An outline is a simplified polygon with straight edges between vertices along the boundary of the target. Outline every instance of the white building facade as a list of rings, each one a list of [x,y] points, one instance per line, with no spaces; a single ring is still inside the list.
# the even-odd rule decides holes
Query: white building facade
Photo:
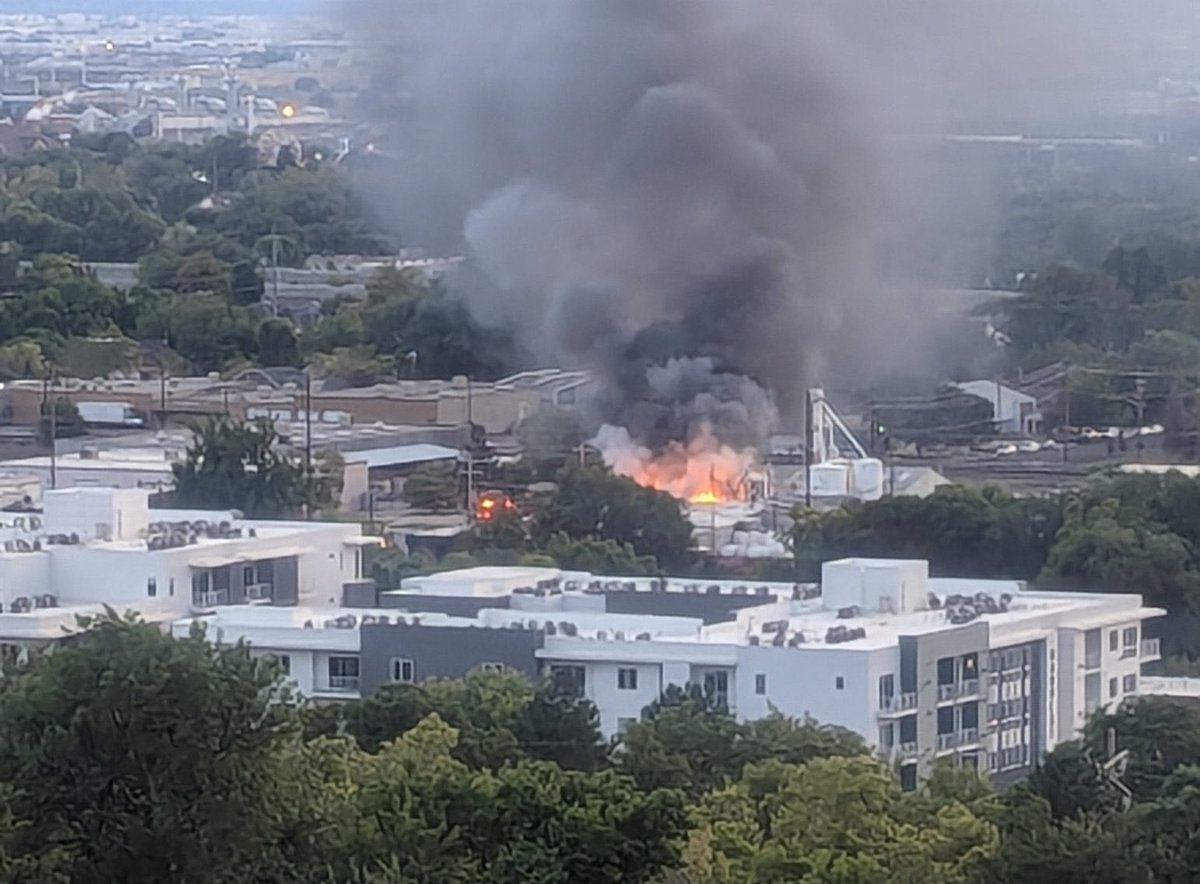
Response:
[[[825,564],[821,587],[786,584],[739,585],[728,581],[701,585],[671,580],[614,580],[548,569],[479,568],[411,580],[402,590],[343,605],[267,611],[233,607],[200,618],[222,641],[244,640],[261,653],[280,656],[302,692],[318,698],[356,697],[389,682],[461,676],[476,668],[509,668],[532,675],[558,671],[597,707],[605,735],[619,734],[671,685],[695,685],[742,721],[778,712],[852,729],[900,767],[902,781],[913,786],[938,758],[984,770],[1000,781],[1025,776],[1045,751],[1078,735],[1090,714],[1141,692],[1141,666],[1158,658],[1157,640],[1143,637],[1143,623],[1163,612],[1143,607],[1139,595],[1029,591],[1017,582],[929,578],[926,562],[852,559]],[[193,625],[190,617],[174,626],[181,635]]]
[[[149,491],[133,489],[74,488],[45,492],[42,514],[7,514],[0,523],[0,643],[23,647],[55,642],[78,629],[77,617],[102,615],[106,608],[163,624],[228,605],[273,607],[337,603],[346,587],[362,580],[364,546],[373,543],[356,524],[247,520],[235,513],[149,509]]]

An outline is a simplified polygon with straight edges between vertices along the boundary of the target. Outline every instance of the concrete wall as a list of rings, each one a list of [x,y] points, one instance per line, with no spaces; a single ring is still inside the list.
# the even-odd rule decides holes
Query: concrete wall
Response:
[[[736,681],[736,715],[741,720],[752,720],[769,715],[773,707],[785,715],[800,718],[810,716],[821,722],[846,727],[860,734],[870,744],[877,743],[878,675],[894,668],[895,648],[869,651],[833,647],[825,648],[812,647],[793,651],[766,646],[739,648]],[[766,676],[766,694],[756,694],[757,675]]]
[[[441,677],[461,678],[484,663],[498,663],[534,678],[539,670],[536,653],[544,641],[541,633],[528,631],[382,624],[368,624],[361,627],[361,663],[362,691],[364,695],[391,681],[390,665],[393,658],[413,659],[418,680]]]
[[[726,593],[710,595],[698,594],[609,591],[604,594],[607,612],[618,614],[700,617],[706,625],[732,619],[740,609],[761,606],[764,601],[770,601],[751,595],[737,596]]]

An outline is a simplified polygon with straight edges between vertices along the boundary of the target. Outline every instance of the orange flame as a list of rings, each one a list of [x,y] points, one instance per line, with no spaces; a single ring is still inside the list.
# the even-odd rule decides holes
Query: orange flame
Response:
[[[714,505],[748,499],[747,476],[757,460],[753,451],[739,452],[719,442],[707,428],[703,428],[688,444],[674,443],[655,453],[634,444],[623,430],[602,434],[597,441],[607,464],[617,473],[631,478],[639,484],[665,492],[683,501],[698,505]]]

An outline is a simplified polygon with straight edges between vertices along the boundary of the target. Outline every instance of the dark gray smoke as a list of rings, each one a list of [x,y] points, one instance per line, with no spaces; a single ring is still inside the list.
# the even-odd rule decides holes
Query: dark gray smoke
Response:
[[[1020,119],[1060,94],[1040,87],[1051,70],[1056,87],[1105,68],[1087,51],[1111,0],[986,4],[939,0],[470,0],[351,0],[352,19],[370,26],[363,34],[398,34],[425,51],[401,57],[379,49],[411,114],[399,134],[403,157],[391,197],[407,239],[434,249],[465,248],[484,281],[465,292],[479,319],[512,328],[543,359],[593,367],[603,379],[602,417],[628,428],[638,443],[654,448],[689,437],[702,422],[730,446],[758,442],[773,422],[772,402],[793,415],[804,388],[823,374],[884,372],[902,354],[920,352],[922,318],[904,297],[906,247],[918,212],[947,194],[907,187],[902,159],[886,137],[899,132],[934,131],[958,115]],[[1142,52],[1125,31],[1114,44]],[[1061,42],[1064,32],[1086,38]]]

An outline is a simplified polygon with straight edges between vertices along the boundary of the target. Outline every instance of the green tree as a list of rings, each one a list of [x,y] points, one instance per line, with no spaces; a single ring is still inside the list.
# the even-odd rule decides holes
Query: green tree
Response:
[[[685,852],[690,878],[698,884],[801,881],[816,884],[839,882],[894,882],[914,884],[929,882],[973,882],[982,863],[995,851],[999,839],[995,826],[958,802],[948,801],[929,813],[928,798],[903,793],[888,768],[868,757],[817,759],[799,766],[773,761],[747,768],[740,782],[702,797],[693,812],[694,823]]]
[[[458,508],[460,500],[456,465],[431,464],[418,467],[404,482],[403,493],[408,503],[416,508],[436,511],[451,510]]]
[[[304,466],[280,450],[280,440],[272,424],[266,420],[250,424],[218,418],[210,418],[193,426],[194,439],[182,461],[173,465],[174,480],[173,503],[180,507],[202,509],[239,509],[251,517],[266,518],[296,515],[306,510],[315,511],[333,506],[339,489],[340,477],[333,463],[326,469],[315,463],[312,475],[307,475]]]
[[[24,379],[41,379],[49,376],[50,370],[41,345],[37,341],[17,339],[5,344],[0,345],[0,377],[5,380]]]
[[[297,367],[300,363],[299,343],[294,326],[289,321],[278,319],[270,319],[263,322],[257,329],[257,356],[260,364],[269,367],[286,366]]]
[[[56,397],[42,404],[37,434],[40,445],[48,446],[52,439],[76,438],[87,434],[87,427],[74,403],[63,397]]]
[[[228,300],[232,293],[232,279],[229,267],[210,253],[201,252],[187,257],[181,260],[175,275],[174,290],[182,294],[194,294],[198,293],[216,295]]]
[[[71,882],[186,881],[237,882],[256,879],[274,861],[270,838],[273,755],[294,730],[295,717],[288,695],[277,686],[275,669],[250,658],[243,648],[214,649],[197,636],[180,640],[167,637],[156,627],[105,619],[96,623],[69,649],[35,658],[28,670],[5,680],[0,712],[0,774],[11,791],[5,806],[17,824],[5,832],[5,853],[56,866]]]
[[[1093,504],[1080,498],[1068,504],[1065,520],[1039,579],[1042,584],[1116,591],[1140,591],[1151,604],[1162,604],[1176,611],[1188,610],[1200,603],[1200,574],[1196,570],[1188,544],[1179,536],[1144,522],[1125,523],[1121,520],[1118,501],[1108,500]]]
[[[560,532],[574,538],[590,537],[630,545],[638,556],[653,556],[664,569],[685,568],[691,557],[693,526],[684,516],[679,502],[668,494],[641,486],[629,478],[616,476],[604,468],[571,466],[560,475],[556,495],[535,515],[533,537],[542,546]]]

